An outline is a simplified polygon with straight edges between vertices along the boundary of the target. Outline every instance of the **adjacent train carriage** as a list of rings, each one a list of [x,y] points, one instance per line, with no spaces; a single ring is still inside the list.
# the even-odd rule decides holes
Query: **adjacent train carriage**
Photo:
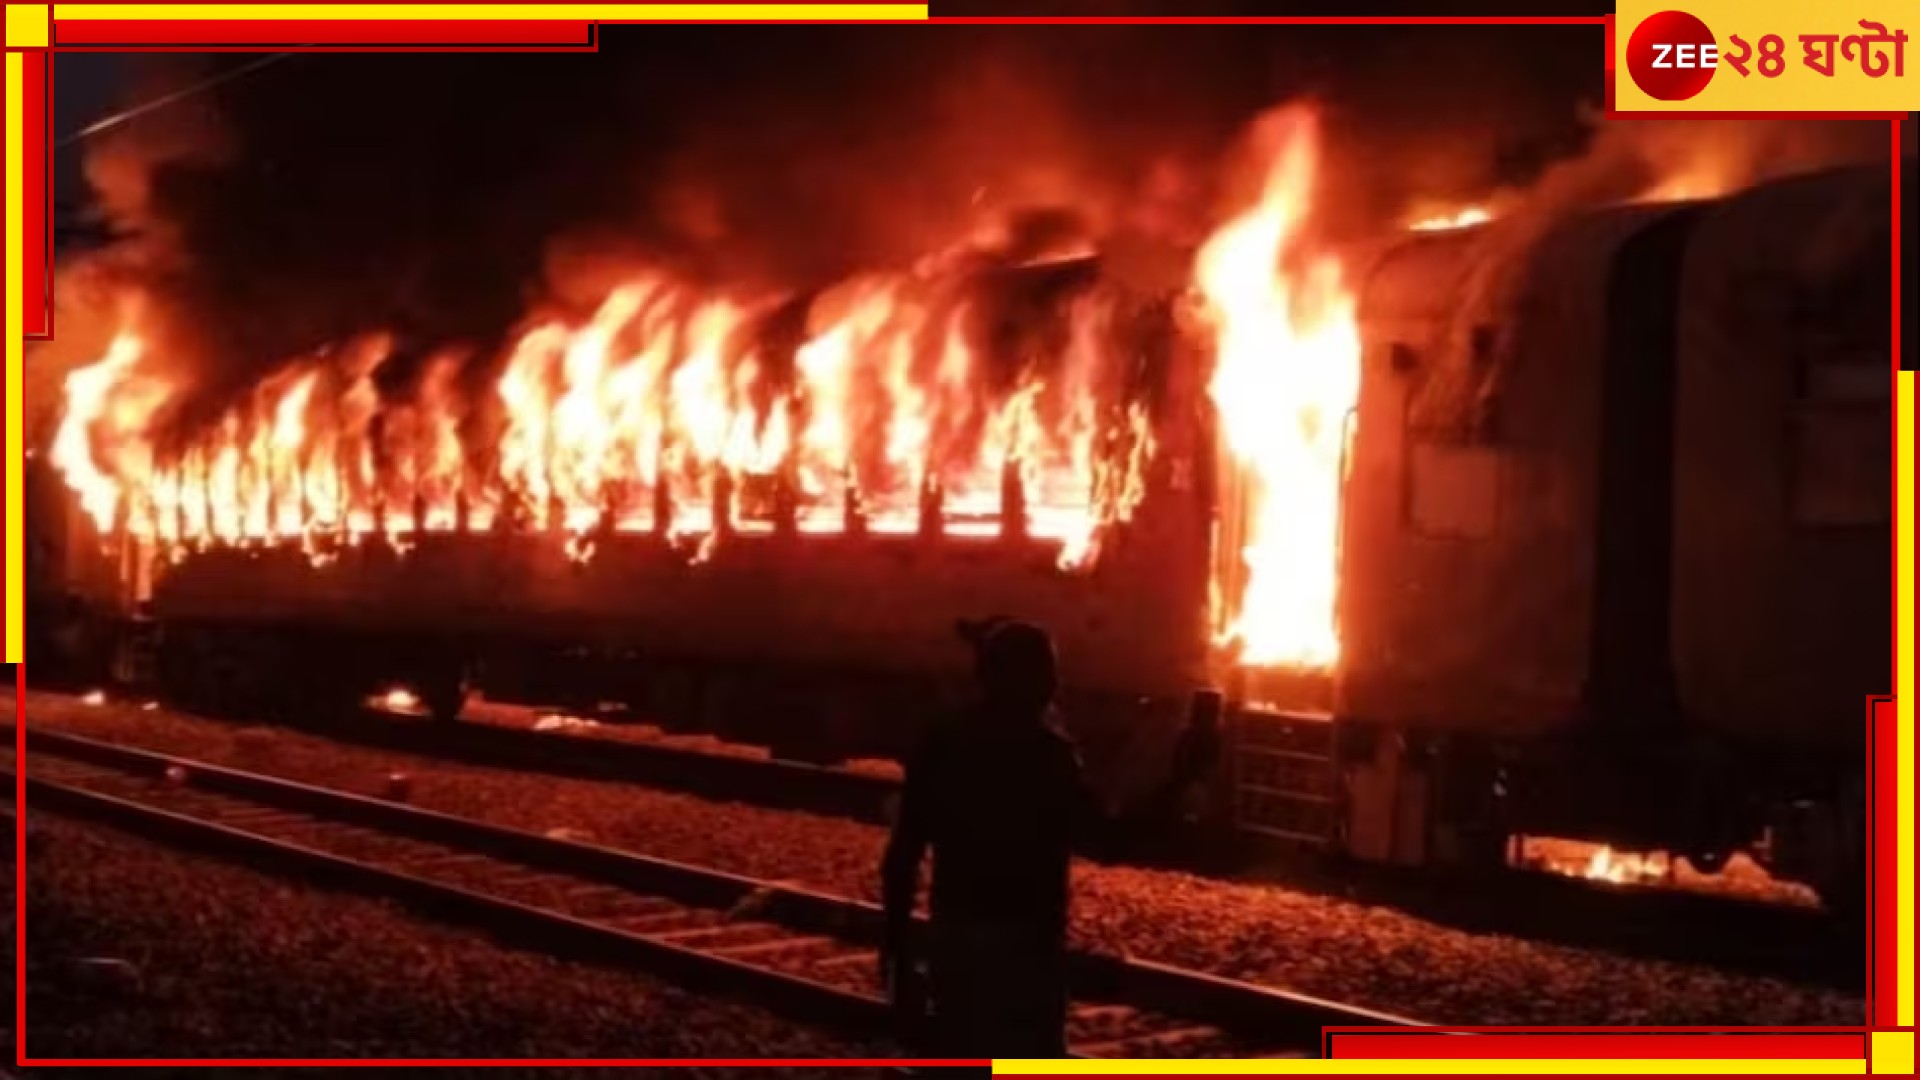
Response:
[[[1869,720],[1864,695],[1892,692],[1893,496],[1889,178],[1883,169],[1859,169],[1784,181],[1738,196],[1703,221],[1689,250],[1681,302],[1676,399],[1672,641],[1679,696],[1688,722],[1742,765],[1716,785],[1738,801],[1736,811],[1711,817],[1721,851],[1767,830],[1763,852],[1785,876],[1818,882],[1851,901],[1864,886],[1865,780]]]
[[[1798,177],[1705,204],[1629,207],[1527,230],[1524,223],[1413,240],[1379,260],[1361,290],[1365,364],[1344,535],[1340,706],[1351,848],[1388,860],[1494,859],[1514,834],[1576,836],[1674,850],[1709,872],[1747,848],[1785,873],[1847,896],[1861,883],[1866,696],[1890,688],[1891,531],[1888,174],[1879,168]]]

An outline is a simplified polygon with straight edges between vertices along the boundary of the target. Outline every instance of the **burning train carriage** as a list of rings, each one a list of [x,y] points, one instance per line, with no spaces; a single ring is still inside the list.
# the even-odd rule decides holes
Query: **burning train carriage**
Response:
[[[217,469],[167,475],[114,510],[128,595],[159,628],[158,679],[181,696],[230,709],[339,706],[385,682],[414,686],[435,714],[454,716],[467,692],[582,709],[616,701],[672,726],[706,730],[812,760],[900,752],[968,664],[954,621],[1002,611],[1041,620],[1058,635],[1079,734],[1099,753],[1141,755],[1138,732],[1171,732],[1190,692],[1208,681],[1210,479],[1202,359],[1173,299],[1132,296],[1102,277],[1097,260],[1074,258],[1023,266],[984,265],[957,272],[918,306],[882,287],[801,296],[740,324],[707,374],[695,343],[654,374],[666,412],[681,407],[688,371],[711,382],[765,380],[701,402],[733,411],[701,470],[698,446],[669,446],[650,474],[610,450],[642,389],[619,385],[651,348],[627,303],[599,358],[586,356],[606,307],[568,337],[540,346],[541,326],[522,338],[499,381],[507,413],[484,454],[466,453],[436,486],[420,467],[398,499],[377,487],[385,467],[363,470],[368,499],[354,496],[352,441],[381,437],[370,422],[318,440],[288,417],[341,419],[353,408],[314,410],[300,367],[268,381],[273,390],[243,421],[222,509]],[[815,454],[821,442],[880,442],[871,459],[889,465],[886,438],[912,422],[929,466],[914,484],[860,483],[858,455]],[[944,387],[965,409],[905,411]],[[475,486],[477,469],[531,482]],[[863,417],[863,391],[887,400]],[[822,370],[864,362],[865,373]]]
[[[898,751],[965,667],[952,620],[1004,611],[1044,621],[1060,639],[1074,730],[1108,787],[1136,786],[1161,767],[1195,689],[1224,684],[1234,702],[1235,753],[1219,780],[1239,825],[1330,842],[1364,858],[1414,862],[1495,859],[1515,832],[1677,849],[1707,868],[1754,840],[1774,807],[1816,800],[1826,816],[1796,823],[1803,855],[1768,849],[1792,873],[1844,887],[1858,837],[1859,697],[1888,683],[1884,655],[1888,499],[1884,352],[1883,273],[1885,177],[1878,169],[1809,177],[1710,202],[1633,206],[1542,222],[1461,220],[1348,260],[1348,275],[1287,255],[1302,162],[1281,155],[1266,200],[1207,242],[1188,298],[1128,296],[1091,259],[973,267],[916,296],[885,285],[842,286],[729,323],[728,346],[701,346],[682,310],[668,368],[649,368],[644,298],[520,341],[497,384],[507,416],[477,451],[403,402],[386,412],[428,452],[356,474],[351,440],[323,441],[335,479],[300,476],[296,497],[213,513],[213,459],[200,458],[199,511],[163,483],[143,525],[125,502],[86,519],[118,531],[124,596],[163,629],[162,679],[193,694],[309,700],[401,680],[449,715],[472,684],[496,696],[575,705],[614,699],[665,721],[823,758]],[[256,409],[258,470],[272,473],[278,408]],[[629,408],[636,396],[713,405],[670,421]],[[1292,803],[1313,808],[1312,826],[1259,820]],[[1250,765],[1264,750],[1289,776]]]

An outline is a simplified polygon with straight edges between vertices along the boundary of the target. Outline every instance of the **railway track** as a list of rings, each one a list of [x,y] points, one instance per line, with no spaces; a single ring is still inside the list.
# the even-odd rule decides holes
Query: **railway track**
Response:
[[[891,1032],[895,1026],[877,980],[882,913],[874,904],[443,814],[408,805],[30,727],[25,782],[29,806],[106,822],[158,840],[243,859],[250,865],[400,901],[437,918],[478,926],[516,944],[562,955],[640,967],[703,991],[740,997],[799,1019],[872,1035]],[[1317,1056],[1325,1025],[1411,1025],[1403,1018],[1148,962],[1078,953],[1071,960],[1070,1052],[1086,1058]],[[21,766],[5,752],[8,781]]]
[[[1863,980],[1861,927],[1816,908],[1749,897],[1674,888],[1622,887],[1542,870],[1512,869],[1496,876],[1313,861],[1293,851],[1277,858],[1246,848],[1217,847],[1197,852],[1160,849],[1135,853],[1149,864],[1230,878],[1279,866],[1288,887],[1393,908],[1439,924],[1643,957],[1691,962],[1853,991]],[[365,708],[322,718],[272,717],[268,723],[330,742],[476,767],[647,787],[786,811],[796,810],[883,826],[891,820],[899,781],[885,776],[688,746],[664,745],[588,732],[550,732],[485,720],[448,724]],[[55,696],[44,692],[26,705],[29,714]]]

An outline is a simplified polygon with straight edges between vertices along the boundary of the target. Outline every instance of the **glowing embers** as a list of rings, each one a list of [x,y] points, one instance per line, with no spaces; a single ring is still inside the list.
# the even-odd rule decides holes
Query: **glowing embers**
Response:
[[[425,716],[427,710],[421,697],[408,686],[395,685],[368,697],[365,704],[370,708],[376,711],[405,716]]]
[[[1345,450],[1359,386],[1360,343],[1354,298],[1343,283],[1339,264],[1311,252],[1302,236],[1317,166],[1317,131],[1311,114],[1287,109],[1266,117],[1255,130],[1265,178],[1257,204],[1214,234],[1200,253],[1196,274],[1215,329],[1216,365],[1211,388],[1229,458],[1223,542],[1240,560],[1220,569],[1218,636],[1242,664],[1327,668],[1340,656],[1335,619],[1340,511]]]
[[[1818,896],[1806,886],[1775,877],[1746,853],[1734,853],[1716,873],[1705,872],[1667,851],[1624,851],[1605,844],[1558,838],[1528,836],[1515,839],[1511,862],[1517,867],[1589,881],[1597,885],[1649,889],[1675,889],[1799,907],[1818,907]]]
[[[1547,837],[1524,837],[1518,841],[1515,852],[1516,862],[1522,867],[1609,885],[1671,885],[1677,862],[1665,852],[1634,852],[1618,851],[1609,845]]]
[[[1663,853],[1616,853],[1610,846],[1600,845],[1579,874],[1587,879],[1617,884],[1664,880],[1670,873],[1670,859]]]
[[[726,535],[899,533],[1008,536],[1058,542],[1064,567],[1092,560],[1102,528],[1128,519],[1141,499],[1152,440],[1142,388],[1133,382],[1133,349],[1116,335],[1109,300],[1090,287],[1029,313],[1019,335],[1001,334],[978,274],[941,271],[851,282],[804,303],[704,295],[658,275],[636,275],[583,317],[553,316],[530,324],[495,361],[448,354],[402,364],[378,335],[283,364],[213,412],[141,332],[137,301],[105,358],[70,375],[55,459],[94,522],[177,553],[212,546],[298,545],[318,567],[373,537],[408,551],[425,535],[508,531],[552,534],[573,561],[590,561],[608,533],[656,534],[702,561]]]
[[[1493,218],[1491,211],[1484,207],[1471,206],[1448,213],[1422,217],[1416,220],[1407,227],[1412,231],[1423,232],[1448,231],[1469,228],[1490,222]]]
[[[562,713],[542,713],[536,717],[532,725],[532,730],[540,732],[580,733],[593,731],[600,726],[598,721],[590,717],[585,717]]]

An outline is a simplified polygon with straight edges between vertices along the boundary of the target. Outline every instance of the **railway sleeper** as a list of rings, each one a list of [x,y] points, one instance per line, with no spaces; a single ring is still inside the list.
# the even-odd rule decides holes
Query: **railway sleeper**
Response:
[[[669,887],[711,899],[707,904],[686,906],[659,895],[627,894],[608,882],[539,867],[558,857],[554,844],[472,830],[474,844],[511,839],[499,855],[471,855],[418,839],[415,826],[397,821],[400,834],[326,819],[290,822],[288,830],[316,833],[312,855],[257,849],[262,856],[296,865],[318,864],[345,882],[392,889],[468,917],[502,918],[541,937],[611,947],[704,979],[694,953],[744,967],[730,975],[779,995],[801,995],[796,1005],[861,1012],[878,1001],[816,1000],[800,985],[779,982],[782,967],[822,990],[827,985],[873,998],[878,989],[877,955],[855,929],[852,940],[837,940],[811,915],[793,924],[730,919],[722,902],[710,902],[740,887],[733,878],[685,868]],[[1161,1011],[1227,1018],[1226,1023],[1278,1037],[1298,1026],[1303,1044],[1333,1014],[1343,1022],[1396,1021],[1339,1007],[1119,958],[1081,955],[1076,956],[1076,991],[1100,1000],[1137,1000],[1151,1015],[1129,1008],[1075,1010],[1082,1023],[1103,1017],[1120,1030],[1097,1032],[1107,1043],[1132,1044],[1149,1037],[1186,1048],[1215,1041],[1215,1029],[1157,1019]],[[149,808],[175,814],[175,820],[142,822],[140,827],[237,852],[257,850],[222,835],[237,814],[259,823],[262,806],[190,789],[157,789],[148,783],[141,789]],[[490,914],[480,906],[489,895],[500,900],[502,887],[538,890],[550,924],[526,922],[541,914],[532,903],[509,904]],[[269,803],[296,795],[296,789],[267,778],[233,774],[237,790],[266,789],[250,797]],[[564,917],[567,898],[612,907],[605,918]],[[472,881],[471,887],[423,878],[416,872],[426,866],[449,869]],[[368,862],[340,850],[355,844],[384,844],[386,858]],[[112,818],[131,820],[131,799],[119,807],[92,807]],[[195,805],[214,819],[195,827],[182,814]],[[144,767],[134,754],[117,757],[136,778]],[[101,759],[105,749],[76,747],[68,752]],[[213,777],[225,775],[205,764],[185,763]],[[764,959],[763,965],[748,964],[728,953]],[[42,790],[58,806],[70,798]],[[761,971],[773,982],[762,982],[745,968]],[[864,906],[841,903],[851,912]],[[1137,1017],[1147,1030],[1133,1029]]]
[[[733,959],[750,960],[785,970],[806,970],[820,957],[836,954],[845,944],[832,938],[816,936],[793,936],[789,935],[756,943],[710,946],[709,951]]]
[[[1217,1029],[1206,1027],[1187,1027],[1170,1031],[1085,1043],[1069,1040],[1076,1054],[1083,1057],[1104,1058],[1155,1058],[1183,1056],[1178,1052],[1188,1049],[1190,1044],[1222,1040],[1222,1035]]]
[[[601,922],[607,917],[624,912],[630,913],[630,905],[635,896],[631,891],[618,886],[595,883],[563,888],[555,898],[557,905],[568,914]]]
[[[689,929],[712,925],[720,920],[719,914],[709,910],[683,907],[678,909],[633,916],[624,916],[605,922],[609,926],[622,931],[648,937],[652,937],[678,929]]]
[[[635,920],[653,917],[672,912],[679,913],[687,910],[684,906],[667,898],[636,893],[626,893],[611,910],[592,916],[595,921],[618,927],[624,927]]]

